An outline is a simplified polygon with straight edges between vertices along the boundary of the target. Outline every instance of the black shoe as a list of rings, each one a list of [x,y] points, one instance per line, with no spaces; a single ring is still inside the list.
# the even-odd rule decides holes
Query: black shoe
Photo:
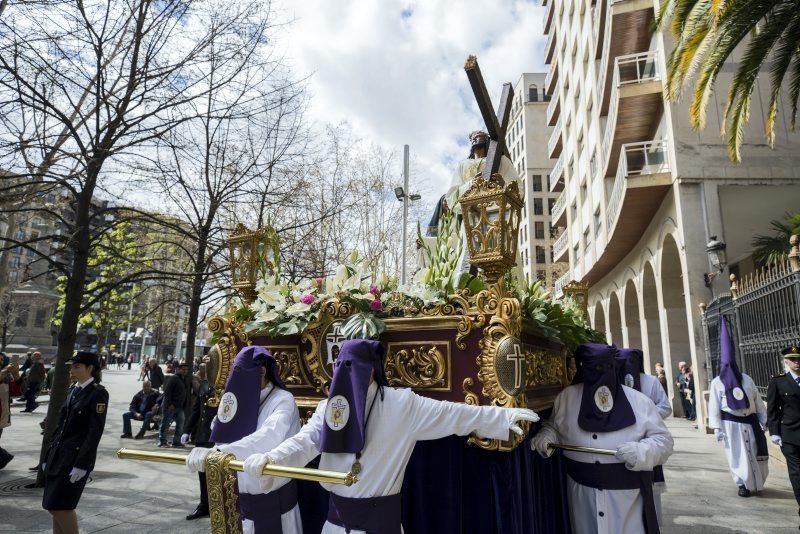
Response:
[[[124,433],[119,437],[125,439],[129,439],[133,438],[133,435],[130,433]]]
[[[0,469],[3,469],[14,457],[15,456],[11,454],[4,451],[4,454],[0,455]]]
[[[145,433],[144,431],[140,431],[140,432],[136,434],[133,438],[133,439],[138,440],[144,439]]]
[[[158,448],[169,448],[169,445],[166,443],[159,443],[158,446]]]
[[[751,496],[751,492],[744,485],[740,486],[739,485],[738,495],[741,497],[749,497]]]
[[[38,471],[39,467],[38,464],[37,466],[29,468],[27,469],[30,471]]]
[[[192,520],[200,518],[209,516],[209,511],[208,506],[198,505],[196,509],[190,514],[186,516],[186,520]]]
[[[179,443],[174,443],[170,446],[173,448],[186,448],[185,446]]]

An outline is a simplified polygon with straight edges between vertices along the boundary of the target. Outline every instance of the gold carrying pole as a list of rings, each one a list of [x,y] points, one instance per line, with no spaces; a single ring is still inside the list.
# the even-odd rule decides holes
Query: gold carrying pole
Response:
[[[342,484],[349,487],[358,481],[357,476],[352,473],[345,473],[333,471],[272,465],[266,465],[261,473],[265,476],[273,476],[333,484]],[[187,456],[178,454],[128,449],[122,448],[117,451],[118,458],[123,459],[146,461],[179,465],[185,465]],[[234,460],[227,463],[227,468],[233,471],[243,472],[243,462]]]
[[[587,447],[563,444],[549,443],[547,448],[559,449],[576,452],[591,454],[608,455],[613,456],[617,453],[615,450],[599,448]]]

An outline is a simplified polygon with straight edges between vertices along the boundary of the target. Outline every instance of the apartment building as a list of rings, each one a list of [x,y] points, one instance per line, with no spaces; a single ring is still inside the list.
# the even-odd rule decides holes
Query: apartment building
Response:
[[[729,65],[720,76],[709,106],[707,129],[694,132],[688,122],[688,98],[674,105],[664,100],[665,65],[671,45],[669,36],[652,31],[657,4],[653,0],[542,0],[545,7],[544,28],[547,38],[544,55],[549,68],[545,89],[552,97],[546,112],[546,123],[554,127],[546,149],[554,163],[550,181],[551,191],[560,193],[552,214],[553,226],[564,228],[554,245],[554,260],[569,262],[569,270],[556,282],[556,294],[572,280],[588,284],[589,316],[594,327],[606,333],[609,343],[642,348],[649,372],[657,361],[665,365],[673,405],[680,411],[673,385],[678,360],[691,363],[701,391],[707,380],[699,305],[728,290],[727,275],[753,269],[751,239],[756,234],[769,232],[769,222],[797,209],[800,198],[800,135],[790,131],[786,105],[780,108],[775,149],[769,149],[764,140],[764,98],[769,88],[764,80],[754,98],[741,164],[733,164],[727,157],[725,140],[719,134],[726,91],[736,65]],[[727,244],[728,263],[723,273],[713,269],[705,247],[712,237]]]
[[[552,249],[554,238],[550,216],[559,194],[552,191],[549,184],[552,165],[546,146],[553,128],[546,126],[546,113],[551,97],[545,90],[546,73],[523,73],[516,84],[506,139],[511,159],[520,177],[519,183],[525,203],[520,223],[520,252],[523,272],[527,281],[542,280],[546,287],[552,290],[556,281],[568,267],[566,263],[554,263]]]

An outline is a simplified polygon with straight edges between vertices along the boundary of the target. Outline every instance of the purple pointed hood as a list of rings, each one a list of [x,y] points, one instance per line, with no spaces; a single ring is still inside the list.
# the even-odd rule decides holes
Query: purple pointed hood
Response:
[[[739,410],[749,408],[750,404],[749,400],[742,387],[742,374],[736,362],[734,346],[728,330],[727,320],[722,316],[720,316],[720,369],[719,376],[721,381],[725,388],[725,394],[728,408]]]
[[[643,354],[640,349],[630,348],[623,348],[619,350],[617,358],[620,360],[619,365],[619,379],[622,384],[635,389],[641,391],[641,375],[639,374],[643,372]]]
[[[320,447],[321,452],[334,453],[358,453],[364,448],[368,411],[366,403],[370,379],[374,371],[374,379],[380,388],[388,385],[383,366],[385,350],[380,341],[357,339],[345,341],[341,346],[341,351],[334,365],[334,371],[325,412],[325,422],[323,426]],[[382,388],[379,393],[382,401]]]
[[[260,405],[261,381],[261,367],[267,367],[267,376],[276,388],[286,389],[279,375],[275,359],[265,347],[252,345],[245,347],[237,354],[218,408],[217,417],[212,429],[211,440],[216,443],[232,443],[254,432],[257,428]]]
[[[574,354],[583,384],[583,393],[578,416],[578,426],[586,432],[611,432],[633,425],[636,420],[634,412],[618,378],[621,360],[617,358],[618,349],[612,345],[588,343],[579,346]]]

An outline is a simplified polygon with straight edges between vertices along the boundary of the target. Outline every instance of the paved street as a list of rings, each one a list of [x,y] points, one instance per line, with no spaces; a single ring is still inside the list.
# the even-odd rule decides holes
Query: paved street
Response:
[[[82,532],[193,532],[208,529],[208,519],[188,523],[183,517],[197,505],[197,480],[182,467],[117,460],[114,453],[121,446],[157,450],[154,432],[148,433],[154,438],[141,441],[121,440],[121,415],[140,384],[136,381],[137,371],[110,371],[104,372],[104,383],[110,392],[109,416],[92,482],[87,485],[78,513]],[[668,534],[797,533],[797,508],[790,487],[784,464],[771,459],[768,487],[761,495],[745,499],[738,497],[726,466],[723,454],[713,437],[697,432],[686,421],[671,419],[668,423],[675,437],[675,452],[665,470],[669,491],[663,498],[666,525],[662,532]],[[13,409],[12,426],[4,431],[1,444],[17,457],[0,473],[0,530],[20,533],[49,532],[50,526],[49,515],[40,508],[41,490],[25,490],[20,487],[33,479],[27,468],[35,465],[40,441],[38,424],[44,413],[43,407],[33,414],[19,414],[22,404]]]

